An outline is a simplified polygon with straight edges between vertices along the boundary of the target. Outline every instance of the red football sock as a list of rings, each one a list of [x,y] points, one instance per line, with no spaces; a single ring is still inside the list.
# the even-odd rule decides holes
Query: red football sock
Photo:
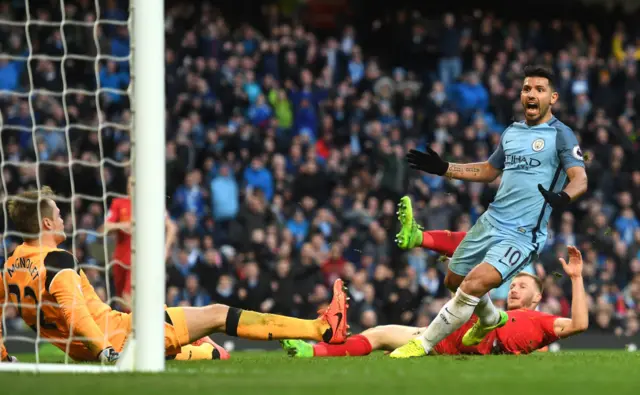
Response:
[[[446,231],[435,230],[437,231],[424,231],[423,236],[422,247],[432,250],[447,256],[451,257],[458,246],[467,233],[465,232],[453,232],[445,230]]]
[[[314,357],[362,356],[369,355],[372,351],[372,346],[366,337],[362,335],[355,335],[348,338],[343,344],[339,344],[317,343],[314,347]]]

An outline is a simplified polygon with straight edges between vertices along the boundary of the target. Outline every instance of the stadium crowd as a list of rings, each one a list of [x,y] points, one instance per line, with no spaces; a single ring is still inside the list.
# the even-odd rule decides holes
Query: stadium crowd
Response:
[[[425,15],[404,11],[365,24],[345,25],[332,35],[321,35],[283,15],[276,5],[262,8],[262,18],[255,24],[233,24],[209,3],[181,3],[168,7],[166,25],[166,182],[168,211],[181,230],[167,262],[167,304],[201,306],[214,301],[261,311],[311,318],[330,296],[330,283],[339,276],[347,281],[351,298],[350,319],[354,330],[387,323],[426,325],[450,295],[442,284],[447,260],[420,248],[405,254],[394,245],[396,200],[407,193],[416,200],[416,219],[427,229],[468,230],[495,196],[499,180],[489,185],[458,182],[410,171],[403,156],[408,149],[429,146],[452,162],[486,161],[507,124],[523,117],[519,98],[522,68],[531,62],[554,68],[561,101],[553,108],[556,116],[575,130],[586,158],[590,191],[567,211],[554,213],[546,249],[535,265],[546,286],[542,310],[565,316],[570,313],[570,282],[561,276],[557,257],[566,255],[566,244],[578,245],[583,253],[593,330],[630,337],[640,331],[640,92],[637,68],[640,57],[640,39],[621,21],[610,32],[601,26],[557,19],[513,22],[479,11],[466,14]],[[131,148],[127,126],[132,119],[127,95],[129,38],[126,26],[109,24],[106,20],[125,21],[128,14],[116,0],[104,2],[96,37],[91,25],[29,26],[30,44],[23,28],[0,23],[1,53],[17,56],[34,53],[50,56],[26,62],[20,58],[0,58],[0,104],[2,115],[3,194],[14,194],[39,182],[71,200],[61,200],[71,247],[105,300],[113,289],[103,270],[110,251],[94,231],[103,223],[108,204],[101,201],[105,193],[126,193],[127,162]],[[94,1],[66,1],[65,20],[95,21]],[[6,1],[0,1],[0,20],[24,20],[24,13]],[[32,10],[31,19],[60,21],[59,6]],[[111,55],[97,63],[80,59],[56,58],[66,54]],[[18,239],[3,228],[5,255],[15,248]],[[7,309],[8,325],[21,325]],[[30,88],[58,92],[25,94]],[[96,83],[110,91],[95,95]],[[41,166],[16,166],[37,159]]]

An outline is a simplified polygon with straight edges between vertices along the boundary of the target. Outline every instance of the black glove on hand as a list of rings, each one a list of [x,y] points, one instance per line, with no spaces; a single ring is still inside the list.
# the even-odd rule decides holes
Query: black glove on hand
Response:
[[[410,168],[441,176],[445,175],[449,166],[449,162],[445,161],[434,151],[431,148],[427,147],[427,153],[411,149],[405,157],[410,165]]]
[[[566,192],[562,191],[558,193],[551,192],[547,190],[540,184],[538,184],[538,188],[540,192],[543,196],[546,202],[554,209],[560,209],[565,207],[569,205],[571,201],[570,196]]]

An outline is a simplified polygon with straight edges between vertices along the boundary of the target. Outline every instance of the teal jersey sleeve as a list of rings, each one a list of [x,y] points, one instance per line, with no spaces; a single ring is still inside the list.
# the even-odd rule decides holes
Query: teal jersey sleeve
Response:
[[[581,150],[577,139],[573,131],[568,126],[561,124],[556,127],[557,131],[556,138],[556,146],[557,154],[560,160],[563,170],[566,171],[570,168],[578,166],[584,168],[584,163],[583,154]]]
[[[489,164],[496,169],[503,170],[505,166],[505,155],[503,147],[503,138],[506,133],[508,129],[502,134],[499,142],[497,147],[488,160]]]

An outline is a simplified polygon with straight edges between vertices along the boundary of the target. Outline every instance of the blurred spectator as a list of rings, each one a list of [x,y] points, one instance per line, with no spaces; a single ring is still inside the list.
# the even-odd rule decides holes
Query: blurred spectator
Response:
[[[213,214],[214,218],[221,226],[223,222],[235,219],[239,210],[239,191],[238,184],[229,165],[224,164],[220,167],[218,173],[211,182],[211,190]]]

